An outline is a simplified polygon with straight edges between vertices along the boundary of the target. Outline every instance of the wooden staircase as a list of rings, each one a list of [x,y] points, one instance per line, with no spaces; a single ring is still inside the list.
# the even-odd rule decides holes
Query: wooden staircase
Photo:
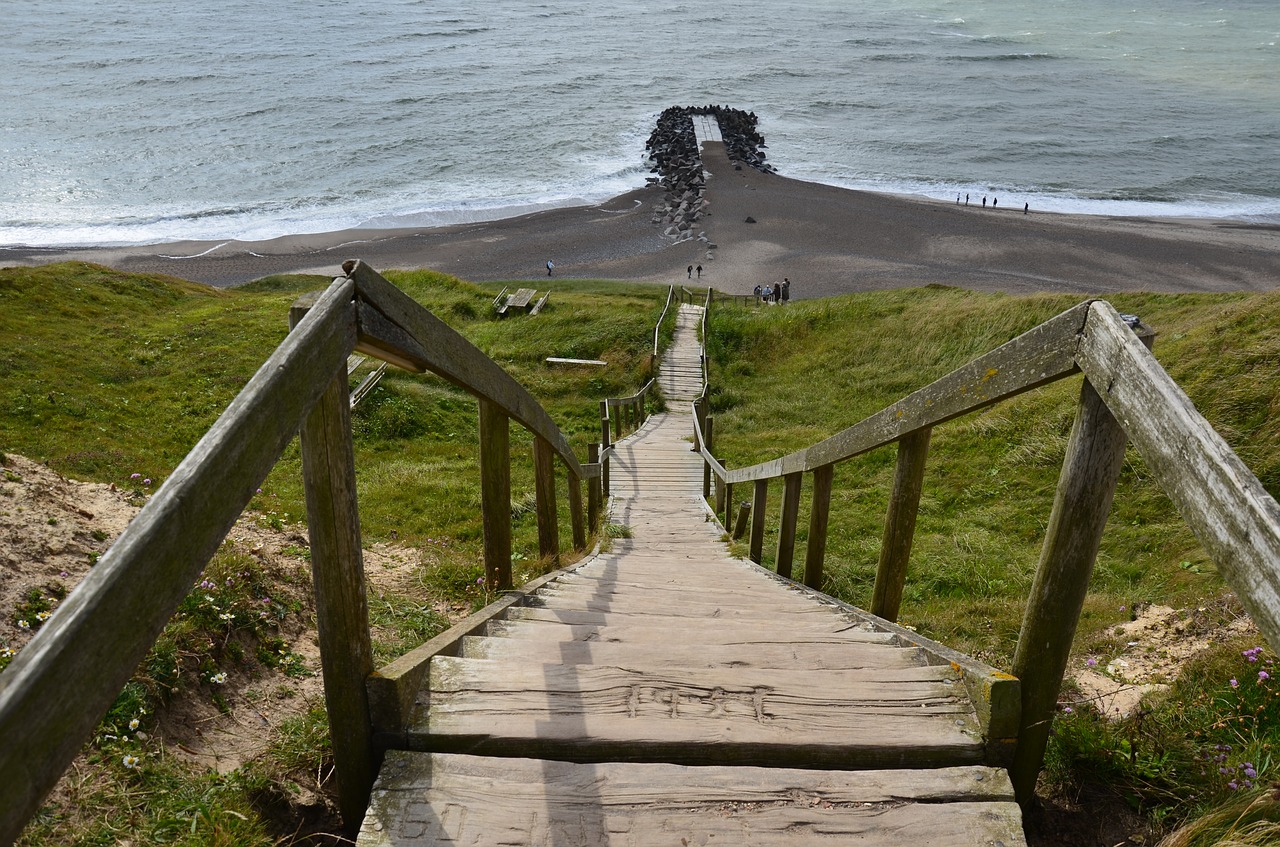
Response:
[[[702,389],[696,329],[701,308],[682,306],[676,340],[659,377],[669,408],[614,448],[610,520],[630,528],[630,535],[553,580],[478,635],[463,638],[457,656],[436,655],[402,747],[387,753],[358,842],[363,845],[796,845],[854,839],[860,844],[1023,845],[1019,807],[983,720],[988,707],[971,701],[965,666],[942,649],[727,555],[720,528],[700,497],[702,461],[689,447],[689,405]]]

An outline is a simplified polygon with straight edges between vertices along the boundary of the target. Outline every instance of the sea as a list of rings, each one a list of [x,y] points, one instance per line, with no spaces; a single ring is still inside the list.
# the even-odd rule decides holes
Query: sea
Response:
[[[834,185],[950,201],[965,193],[1046,211],[1128,216],[1185,216],[1280,222],[1280,3],[1275,0],[725,0],[703,3],[636,0],[3,0],[0,48],[0,248],[145,244],[178,240],[259,239],[360,227],[423,227],[509,217],[552,207],[595,203],[646,184],[645,140],[664,107],[718,104],[755,112],[770,161],[782,175]]]

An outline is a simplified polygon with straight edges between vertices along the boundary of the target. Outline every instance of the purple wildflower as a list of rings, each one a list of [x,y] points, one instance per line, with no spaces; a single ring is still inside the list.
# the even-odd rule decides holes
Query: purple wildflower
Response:
[[[1258,678],[1259,682],[1265,681],[1271,677],[1266,671],[1258,671]]]

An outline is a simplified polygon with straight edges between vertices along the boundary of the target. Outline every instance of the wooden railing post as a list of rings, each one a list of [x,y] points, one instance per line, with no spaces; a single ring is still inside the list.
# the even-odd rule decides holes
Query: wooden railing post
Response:
[[[509,436],[509,419],[496,404],[486,400],[479,400],[479,444],[485,568],[487,585],[490,590],[508,590],[512,587],[511,564],[511,514]]]
[[[780,576],[791,578],[802,480],[802,472],[798,471],[783,475],[784,484],[781,505],[781,513],[775,565],[776,571]]]
[[[600,456],[604,456],[601,460],[601,491],[603,499],[610,496],[609,461],[605,453],[612,442],[610,433],[609,410],[607,400],[600,400],[601,431]]]
[[[754,483],[751,530],[749,544],[749,558],[758,565],[762,563],[763,540],[765,528],[765,514],[768,488],[768,479],[758,479]]]
[[[1021,720],[1011,775],[1018,801],[1025,807],[1034,799],[1035,785],[1042,763],[1061,685],[1078,620],[1124,458],[1126,434],[1087,379],[1081,390],[1079,410],[1070,435],[1036,576],[1032,586],[1016,648],[1012,671],[1021,680]]]
[[[813,589],[821,589],[822,583],[834,465],[830,464],[815,468],[812,475],[813,486],[812,503],[805,561],[804,584]]]
[[[733,507],[733,484],[726,482],[723,485],[724,506],[723,507],[724,519],[723,524],[727,532],[731,526],[731,511]],[[727,464],[725,466],[727,470]]]
[[[704,445],[708,453],[714,455],[714,416],[706,415],[703,422]],[[710,499],[712,491],[712,469],[710,463],[704,459],[703,478],[703,497]]]
[[[349,830],[359,826],[366,812],[376,770],[366,680],[373,670],[353,453],[348,382],[345,367],[337,373],[305,419],[300,432],[321,663],[341,815]]]
[[[569,469],[567,477],[569,505],[573,543],[575,550],[582,550],[586,548],[587,535],[582,496],[582,479]]]
[[[739,504],[738,511],[732,534],[733,540],[739,540],[746,532],[749,518],[751,514],[751,505],[749,501],[744,501]]]
[[[897,621],[909,562],[932,429],[926,428],[904,436],[899,442],[894,485],[887,513],[877,573],[870,610],[874,614],[890,621]]]
[[[556,498],[555,469],[554,465],[555,455],[551,443],[536,435],[533,442],[533,454],[535,474],[535,504],[539,542],[539,556],[559,563],[559,552],[558,520]]]
[[[587,521],[591,532],[597,532],[599,528],[599,519],[602,500],[602,487],[603,467],[601,475],[588,479],[588,496]],[[591,442],[588,446],[588,463],[595,464],[600,463],[600,444]]]
[[[624,410],[622,406],[618,405],[611,411],[614,425],[613,440],[616,441],[621,439],[623,435],[623,426]]]

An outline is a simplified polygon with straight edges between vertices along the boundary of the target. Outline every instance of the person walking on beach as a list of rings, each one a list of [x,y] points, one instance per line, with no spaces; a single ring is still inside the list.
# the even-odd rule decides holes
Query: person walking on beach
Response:
[[[1024,203],[1024,215],[1027,215],[1029,212],[1029,203]]]
[[[967,207],[969,204],[970,196],[967,192],[965,195],[965,199],[964,204]]]
[[[546,262],[547,274],[549,277],[551,276],[554,268],[554,264],[552,260],[549,260]]]
[[[773,293],[771,284],[765,284],[763,291],[763,300],[766,305],[772,302],[772,297]]]
[[[998,197],[993,197],[992,204],[992,208],[995,209],[998,204]]]
[[[985,195],[982,200],[982,205],[985,210],[987,203],[987,199]]]
[[[694,267],[691,263],[687,269],[687,274],[688,278],[692,279],[692,276]]]
[[[696,268],[697,275],[699,279],[700,279],[703,269],[701,265],[699,264]]]
[[[758,284],[754,288],[753,294],[758,305],[761,300],[762,294],[762,286]]]
[[[789,278],[784,278],[780,288],[781,294],[781,300],[784,304],[788,302],[790,298],[790,283]]]

